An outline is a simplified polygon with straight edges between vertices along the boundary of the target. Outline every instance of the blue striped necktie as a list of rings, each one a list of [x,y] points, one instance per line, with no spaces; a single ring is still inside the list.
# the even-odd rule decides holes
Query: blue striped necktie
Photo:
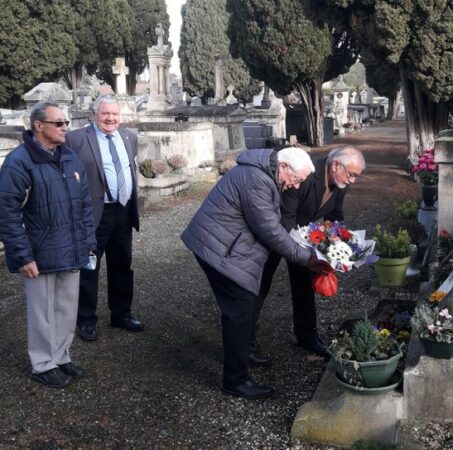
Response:
[[[109,147],[109,151],[110,151],[117,176],[118,196],[118,200],[121,205],[125,206],[128,200],[126,184],[123,170],[116,147],[113,141],[113,135],[105,135],[108,140]]]

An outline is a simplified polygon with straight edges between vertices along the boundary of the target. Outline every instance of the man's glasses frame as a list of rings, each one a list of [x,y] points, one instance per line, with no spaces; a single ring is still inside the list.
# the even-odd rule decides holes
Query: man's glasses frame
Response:
[[[67,121],[52,121],[40,120],[40,122],[53,124],[54,126],[58,128],[62,128],[64,125],[69,126],[69,124],[70,122],[66,120]]]
[[[355,179],[361,178],[360,177],[360,175],[355,174],[348,171],[348,170],[344,164],[338,161],[337,161],[340,166],[342,167],[346,174],[348,180]]]

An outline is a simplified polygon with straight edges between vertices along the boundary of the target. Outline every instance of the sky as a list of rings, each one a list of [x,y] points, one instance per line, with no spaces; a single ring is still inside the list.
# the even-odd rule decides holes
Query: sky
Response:
[[[167,7],[167,11],[170,17],[170,41],[172,45],[173,53],[173,57],[171,63],[171,68],[170,72],[180,75],[179,63],[179,59],[177,55],[179,47],[180,37],[180,32],[182,21],[181,12],[180,14],[182,5],[186,3],[186,0],[166,0]]]

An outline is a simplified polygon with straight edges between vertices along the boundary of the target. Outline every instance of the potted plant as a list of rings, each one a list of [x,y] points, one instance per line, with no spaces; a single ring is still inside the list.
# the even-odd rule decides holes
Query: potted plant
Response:
[[[204,171],[211,171],[213,166],[213,162],[208,160],[205,160],[201,162],[200,161],[199,168],[206,170]]]
[[[353,386],[371,388],[385,386],[394,374],[397,368],[398,362],[403,355],[397,341],[389,330],[385,328],[379,330],[366,319],[357,321],[354,325],[351,334],[346,330],[342,330],[338,338],[333,340],[329,348],[334,360],[337,375],[341,381]]]
[[[377,274],[380,286],[385,287],[394,287],[403,285],[405,281],[407,269],[410,261],[411,247],[411,243],[409,235],[406,229],[399,228],[395,234],[383,229],[379,224],[376,227],[373,239],[376,243],[375,247],[379,260],[373,264]]]
[[[416,164],[412,168],[412,173],[416,174],[422,185],[422,197],[426,207],[433,207],[437,197],[438,173],[438,167],[434,160],[434,148],[426,148],[420,155]]]
[[[152,163],[151,159],[147,159],[139,163],[139,170],[142,175],[146,178],[153,178],[154,174]]]
[[[160,160],[155,160],[153,163],[153,172],[155,173],[155,177],[158,178],[162,178],[163,175],[168,172],[168,166],[164,161]]]
[[[173,171],[177,173],[179,173],[180,172],[182,168],[187,167],[188,163],[187,159],[183,156],[179,154],[175,154],[167,158],[167,163],[172,170]]]
[[[430,297],[431,305],[423,303],[416,307],[411,320],[412,329],[419,335],[420,341],[427,355],[435,358],[450,359],[453,355],[453,326],[452,307],[446,307],[440,308],[435,304],[444,298],[446,294],[436,290]]]

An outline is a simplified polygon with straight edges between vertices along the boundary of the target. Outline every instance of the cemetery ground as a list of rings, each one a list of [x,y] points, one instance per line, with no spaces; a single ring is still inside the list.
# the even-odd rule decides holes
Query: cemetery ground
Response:
[[[87,343],[75,337],[71,350],[72,359],[86,369],[86,376],[63,390],[51,390],[30,380],[26,348],[26,315],[22,279],[9,275],[3,261],[0,265],[0,315],[2,326],[0,332],[0,373],[2,384],[0,395],[0,449],[163,449],[167,450],[256,449],[327,449],[332,447],[293,442],[290,436],[290,427],[299,407],[311,399],[326,366],[325,362],[307,360],[307,353],[296,347],[293,336],[289,286],[285,265],[281,264],[264,307],[259,332],[260,351],[273,357],[272,367],[251,369],[256,381],[276,387],[276,396],[265,400],[249,401],[224,395],[220,391],[222,358],[221,329],[217,307],[207,280],[190,252],[185,249],[179,236],[212,185],[199,182],[188,191],[160,202],[144,213],[141,224],[142,230],[134,238],[135,299],[132,312],[146,324],[144,333],[132,333],[110,328],[106,297],[105,272],[101,275],[97,342]],[[359,179],[346,197],[345,222],[352,229],[366,228],[369,237],[377,223],[386,224],[394,214],[393,205],[405,199],[418,197],[419,185],[411,181],[404,168],[406,164],[405,128],[403,121],[386,123],[338,138],[335,144],[311,151],[315,157],[339,144],[350,143],[363,150],[367,163],[366,175]],[[333,338],[340,324],[350,314],[361,314],[374,308],[379,300],[368,292],[377,279],[371,267],[340,275],[338,296],[329,299],[317,298],[320,334],[328,341]],[[425,448],[441,448],[434,437]],[[435,436],[446,432],[443,427]]]

